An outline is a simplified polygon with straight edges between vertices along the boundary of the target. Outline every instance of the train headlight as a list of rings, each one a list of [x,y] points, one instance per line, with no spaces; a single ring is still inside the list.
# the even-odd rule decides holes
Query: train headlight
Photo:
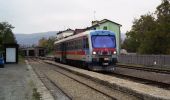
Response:
[[[114,51],[113,54],[116,54],[118,52]]]
[[[97,54],[95,53],[97,52],[93,51],[93,55]]]

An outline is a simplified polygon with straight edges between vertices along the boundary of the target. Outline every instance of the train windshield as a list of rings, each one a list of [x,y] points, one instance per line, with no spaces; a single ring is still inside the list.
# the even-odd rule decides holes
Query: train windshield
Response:
[[[110,36],[106,35],[108,36],[97,35],[93,35],[95,36],[92,36],[92,44],[93,48],[115,48],[116,46],[116,42],[115,37],[111,35]]]

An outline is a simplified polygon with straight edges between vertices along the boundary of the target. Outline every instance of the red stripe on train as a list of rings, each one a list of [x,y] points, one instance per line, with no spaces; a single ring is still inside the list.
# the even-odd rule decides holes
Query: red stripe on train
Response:
[[[85,51],[67,51],[66,54],[75,55],[85,55]],[[61,51],[57,51],[54,53],[59,54],[65,53]]]

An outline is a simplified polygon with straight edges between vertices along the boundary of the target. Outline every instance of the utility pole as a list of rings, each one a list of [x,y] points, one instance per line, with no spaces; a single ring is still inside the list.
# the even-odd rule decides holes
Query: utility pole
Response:
[[[96,15],[95,17],[96,11],[94,10],[93,14],[94,12],[94,22],[96,19]]]

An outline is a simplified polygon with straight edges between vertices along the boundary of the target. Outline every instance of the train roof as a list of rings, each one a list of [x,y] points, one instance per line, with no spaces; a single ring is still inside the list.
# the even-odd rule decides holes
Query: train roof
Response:
[[[115,35],[115,33],[111,31],[105,30],[93,30],[95,31],[91,31],[90,34],[93,35]]]
[[[85,32],[74,35],[64,38],[60,40],[55,41],[55,43],[54,44],[62,42],[73,39],[79,37],[88,35],[90,32],[89,31],[85,31]]]
[[[89,35],[87,34],[95,35],[114,35],[116,34],[112,32],[107,30],[88,30],[90,31],[86,31],[75,35],[70,36],[60,40],[55,41],[55,43],[54,44],[63,42],[69,40],[80,37],[85,36]],[[109,31],[109,34],[108,33]]]

